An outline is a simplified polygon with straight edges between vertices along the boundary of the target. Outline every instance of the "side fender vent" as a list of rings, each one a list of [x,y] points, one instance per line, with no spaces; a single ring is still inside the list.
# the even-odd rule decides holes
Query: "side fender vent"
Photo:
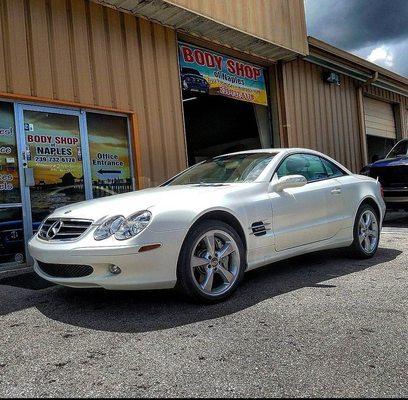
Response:
[[[265,223],[262,221],[257,221],[259,222],[254,222],[251,227],[252,233],[256,236],[261,236],[265,235],[268,229],[267,228],[268,225],[270,225],[269,223]]]

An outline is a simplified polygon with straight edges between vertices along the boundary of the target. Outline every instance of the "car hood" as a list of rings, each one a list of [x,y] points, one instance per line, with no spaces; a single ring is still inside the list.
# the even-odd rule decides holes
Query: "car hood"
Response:
[[[108,197],[76,203],[71,205],[65,206],[54,211],[51,217],[68,218],[74,218],[93,219],[95,223],[99,220],[108,216],[122,215],[126,217],[137,212],[159,206],[169,209],[203,207],[215,205],[221,203],[221,198],[227,195],[234,195],[249,185],[242,182],[242,184],[208,185],[199,185],[169,186],[146,189]]]
[[[405,157],[400,157],[387,159],[379,160],[374,163],[370,164],[369,167],[380,168],[384,167],[397,166],[404,165],[408,165],[408,156],[403,156]]]

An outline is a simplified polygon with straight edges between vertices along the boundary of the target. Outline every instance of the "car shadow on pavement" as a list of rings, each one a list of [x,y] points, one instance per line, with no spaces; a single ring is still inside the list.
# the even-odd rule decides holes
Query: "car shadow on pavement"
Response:
[[[0,315],[30,307],[35,307],[45,316],[57,321],[79,327],[102,331],[119,332],[145,332],[161,330],[217,318],[235,313],[268,299],[306,287],[312,287],[328,290],[335,287],[331,279],[362,271],[393,260],[403,252],[391,248],[381,247],[375,258],[367,260],[353,260],[345,257],[344,252],[334,251],[313,253],[270,265],[247,273],[242,284],[233,297],[222,303],[206,306],[188,303],[174,291],[126,292],[107,291],[95,289],[89,290],[77,290],[55,286],[36,291],[21,289],[21,297],[12,304],[4,303],[4,297],[12,293],[13,289],[10,285],[4,291],[0,280],[0,294],[3,298],[0,304]]]
[[[408,228],[408,213],[406,212],[387,212],[384,222],[384,227],[389,228]]]

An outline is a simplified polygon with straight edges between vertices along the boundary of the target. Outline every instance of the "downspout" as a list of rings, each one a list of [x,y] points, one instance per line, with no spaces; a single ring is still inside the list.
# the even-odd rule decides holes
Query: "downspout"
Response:
[[[365,81],[365,82],[360,83],[359,87],[364,88],[362,87],[366,87],[372,84],[378,80],[379,75],[378,71],[375,71],[373,76]]]
[[[375,71],[372,77],[368,78],[365,82],[358,83],[357,88],[357,103],[359,119],[360,137],[361,147],[362,163],[361,167],[368,164],[369,160],[368,159],[367,143],[366,136],[365,117],[364,108],[364,102],[363,89],[368,86],[369,86],[378,80],[379,75],[378,71]]]

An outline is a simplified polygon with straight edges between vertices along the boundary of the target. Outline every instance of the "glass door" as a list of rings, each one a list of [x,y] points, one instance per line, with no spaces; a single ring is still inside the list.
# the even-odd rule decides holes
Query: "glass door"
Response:
[[[22,135],[22,152],[25,192],[24,201],[28,216],[29,225],[28,229],[30,235],[36,232],[42,221],[57,208],[91,198],[88,145],[86,141],[86,127],[85,114],[78,111],[64,110],[33,106],[19,105],[19,124]]]
[[[8,102],[0,102],[0,270],[11,269],[11,268],[24,266],[26,261],[25,252],[25,245],[24,222],[20,183],[21,181],[19,163],[18,139],[15,128],[15,117],[13,104]]]

